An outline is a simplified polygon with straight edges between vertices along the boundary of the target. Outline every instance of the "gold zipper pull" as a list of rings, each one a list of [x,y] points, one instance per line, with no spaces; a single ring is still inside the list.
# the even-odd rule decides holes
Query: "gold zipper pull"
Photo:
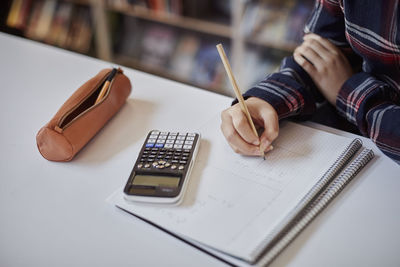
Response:
[[[54,128],[55,131],[61,134],[63,131],[62,127],[61,129],[57,124]]]

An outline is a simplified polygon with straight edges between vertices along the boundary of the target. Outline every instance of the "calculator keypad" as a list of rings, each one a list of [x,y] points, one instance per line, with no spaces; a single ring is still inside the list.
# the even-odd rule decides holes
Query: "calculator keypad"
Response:
[[[160,169],[183,170],[188,166],[190,156],[194,143],[195,137],[195,133],[186,133],[168,132],[152,131],[146,141],[144,150],[137,165],[137,169]]]

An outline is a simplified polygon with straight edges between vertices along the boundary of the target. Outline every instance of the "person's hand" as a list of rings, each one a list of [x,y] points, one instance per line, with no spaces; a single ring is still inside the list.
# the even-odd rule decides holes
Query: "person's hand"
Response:
[[[347,59],[337,46],[333,45],[330,41],[312,33],[303,36],[304,42],[294,50],[294,59],[310,76],[323,95],[332,105],[336,105],[336,98],[344,82],[352,76],[353,71]]]
[[[252,119],[256,126],[264,128],[264,131],[260,137],[260,139],[254,134],[248,121],[241,109],[239,103],[232,106],[222,112],[221,117],[222,121],[221,126],[222,131],[229,144],[235,152],[244,155],[249,155],[260,156],[260,143],[262,151],[266,152],[272,149],[271,142],[278,136],[279,128],[279,121],[277,113],[273,107],[267,102],[261,99],[254,97],[250,97],[245,101]]]

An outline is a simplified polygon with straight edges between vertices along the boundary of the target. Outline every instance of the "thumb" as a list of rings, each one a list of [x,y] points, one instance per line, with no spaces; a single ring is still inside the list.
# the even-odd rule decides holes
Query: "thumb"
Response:
[[[260,113],[263,124],[264,130],[260,137],[260,143],[261,148],[263,151],[267,151],[271,149],[270,147],[272,143],[277,137],[279,133],[279,119],[277,114],[274,108],[271,105],[271,108],[262,111],[261,115]]]

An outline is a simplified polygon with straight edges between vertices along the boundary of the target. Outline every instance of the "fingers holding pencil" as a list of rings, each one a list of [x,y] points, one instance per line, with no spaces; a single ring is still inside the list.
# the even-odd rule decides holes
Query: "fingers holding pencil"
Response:
[[[263,157],[265,161],[265,152],[273,149],[271,142],[277,137],[278,121],[278,117],[274,108],[265,101],[255,98],[245,102],[236,81],[232,71],[227,57],[221,43],[216,46],[238,101],[238,103],[222,113],[222,123],[221,128],[229,143],[235,152],[247,155],[253,155],[256,153],[253,146],[258,146],[258,155]],[[260,141],[259,136],[253,121],[253,117],[246,103],[250,101],[261,101],[262,105],[260,106],[268,107],[270,111],[265,113],[266,117],[258,115],[259,125],[262,125],[265,129]],[[271,127],[269,123],[265,123],[270,120],[273,122]],[[258,109],[253,109],[253,115],[254,111],[258,111]]]
[[[225,110],[221,114],[221,129],[228,143],[235,152],[243,155],[256,156],[260,156],[260,148],[265,153],[273,149],[272,143],[278,135],[279,130],[278,117],[273,107],[262,99],[251,97],[245,101],[250,114],[256,125],[264,129],[263,133],[261,134],[260,138],[256,137],[248,124],[243,123],[235,123],[234,120],[239,121],[246,119],[238,104],[232,106]]]

